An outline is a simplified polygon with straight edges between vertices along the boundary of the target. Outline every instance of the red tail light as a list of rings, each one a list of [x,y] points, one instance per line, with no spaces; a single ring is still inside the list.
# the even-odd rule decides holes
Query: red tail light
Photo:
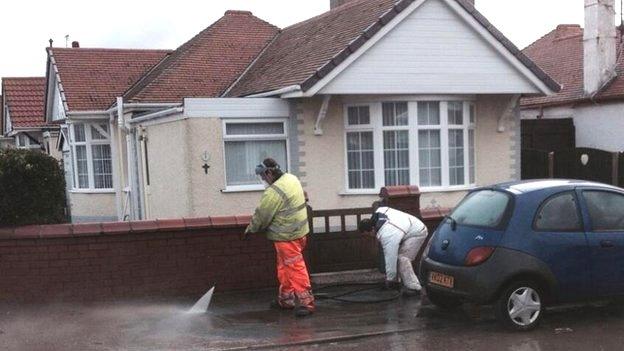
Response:
[[[492,254],[496,249],[493,247],[476,247],[471,250],[467,255],[465,259],[465,266],[476,266],[481,264],[485,262]]]

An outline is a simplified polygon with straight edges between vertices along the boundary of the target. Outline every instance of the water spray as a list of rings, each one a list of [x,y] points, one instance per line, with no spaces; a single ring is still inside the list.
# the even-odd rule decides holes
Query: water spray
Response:
[[[206,313],[210,304],[215,288],[216,287],[212,287],[207,293],[203,295],[187,313],[192,314],[202,314]]]

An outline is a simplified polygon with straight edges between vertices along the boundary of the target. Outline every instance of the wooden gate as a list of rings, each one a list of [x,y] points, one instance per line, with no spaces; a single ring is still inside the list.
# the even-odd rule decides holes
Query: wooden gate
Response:
[[[572,149],[576,147],[575,138],[575,128],[573,119],[547,119],[521,120],[522,146],[523,149],[534,149],[546,151],[555,151],[559,150]]]
[[[521,180],[550,178],[549,169],[549,152],[535,149],[522,149],[521,160]]]
[[[587,148],[577,148],[575,149],[558,151],[554,153],[553,178],[559,178],[576,179],[594,181],[610,184],[618,184],[618,179],[617,175],[618,167],[618,160],[617,153],[613,153],[602,150]]]
[[[379,262],[379,248],[376,238],[360,234],[357,230],[357,223],[364,217],[370,216],[373,211],[371,206],[370,208],[362,208],[327,210],[319,210],[309,211],[311,233],[308,237],[308,248],[306,252],[307,259],[311,273],[319,273],[378,268]]]

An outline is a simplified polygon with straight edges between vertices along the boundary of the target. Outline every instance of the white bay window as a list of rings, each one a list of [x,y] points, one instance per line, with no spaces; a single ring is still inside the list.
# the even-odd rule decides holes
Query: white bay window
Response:
[[[475,134],[476,112],[474,103],[466,101],[389,101],[345,106],[346,166],[347,192],[373,192],[384,186],[407,185],[417,185],[426,190],[437,190],[465,188],[475,184]]]
[[[255,173],[255,168],[266,158],[273,158],[279,163],[284,171],[288,171],[288,125],[285,119],[277,120],[224,120],[223,127],[224,148],[226,175],[226,190],[233,191],[258,190],[263,189],[260,179]]]
[[[112,191],[113,187],[112,161],[109,126],[107,122],[99,123],[78,123],[70,125],[70,142],[73,159],[74,190],[83,190]]]

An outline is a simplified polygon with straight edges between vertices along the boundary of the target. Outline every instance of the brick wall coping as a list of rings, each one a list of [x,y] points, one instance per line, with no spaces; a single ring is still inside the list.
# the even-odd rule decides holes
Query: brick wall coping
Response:
[[[451,208],[427,208],[425,209],[421,209],[421,215],[424,220],[434,219],[442,217],[449,215],[452,210]]]
[[[171,232],[231,228],[245,228],[250,222],[252,216],[246,215],[237,216],[217,216],[198,218],[162,219],[139,221],[68,224],[46,225],[33,225],[29,226],[0,228],[0,240],[13,239],[35,239],[81,237],[108,235],[123,235],[139,233]],[[451,210],[446,208],[421,209],[422,219],[427,220],[446,216]]]
[[[419,187],[414,185],[410,186],[393,186],[385,187],[381,188],[379,196],[383,199],[391,198],[404,197],[408,197],[422,194],[421,193]]]
[[[138,233],[170,232],[181,231],[210,229],[233,228],[243,228],[247,226],[251,220],[251,216],[245,215],[240,216],[218,216],[199,218],[165,219],[148,220],[144,221],[114,222],[72,224],[44,225],[36,225],[17,227],[0,228],[0,240],[5,239],[23,239],[56,238],[78,237],[108,235],[122,235]]]

